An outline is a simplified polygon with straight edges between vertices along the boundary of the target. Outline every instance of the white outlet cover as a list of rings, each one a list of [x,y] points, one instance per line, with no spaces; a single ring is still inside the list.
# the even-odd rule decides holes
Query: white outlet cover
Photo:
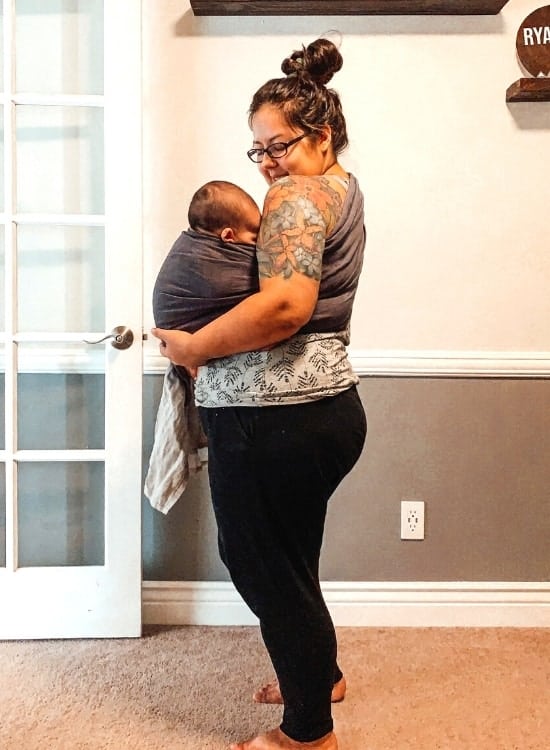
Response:
[[[401,501],[401,540],[424,540],[424,535],[425,504],[424,501]]]

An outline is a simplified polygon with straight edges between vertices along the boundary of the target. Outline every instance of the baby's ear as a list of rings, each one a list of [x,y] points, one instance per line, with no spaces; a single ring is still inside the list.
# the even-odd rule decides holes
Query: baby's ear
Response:
[[[236,242],[235,231],[230,227],[226,227],[221,230],[220,235],[221,239],[226,242]]]

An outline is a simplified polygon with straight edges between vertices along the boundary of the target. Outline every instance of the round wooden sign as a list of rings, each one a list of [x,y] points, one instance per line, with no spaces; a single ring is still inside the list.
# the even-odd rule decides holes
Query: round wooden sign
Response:
[[[517,55],[521,64],[530,75],[536,77],[550,75],[550,4],[532,12],[523,22],[519,29],[516,40]]]

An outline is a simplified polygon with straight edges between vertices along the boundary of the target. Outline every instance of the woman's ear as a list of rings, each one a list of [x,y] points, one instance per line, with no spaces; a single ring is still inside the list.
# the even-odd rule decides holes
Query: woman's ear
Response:
[[[229,227],[226,227],[221,230],[220,235],[221,239],[226,242],[236,242],[236,237],[233,228]]]
[[[323,125],[321,130],[317,134],[318,142],[323,151],[326,151],[330,148],[332,139],[332,133],[331,129],[329,125]]]

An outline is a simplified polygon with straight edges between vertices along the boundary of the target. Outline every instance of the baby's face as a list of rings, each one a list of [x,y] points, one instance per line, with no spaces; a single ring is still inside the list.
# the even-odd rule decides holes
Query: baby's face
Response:
[[[247,204],[241,213],[239,226],[235,228],[235,238],[237,242],[251,244],[256,244],[261,218],[261,214],[257,206],[251,204]]]

